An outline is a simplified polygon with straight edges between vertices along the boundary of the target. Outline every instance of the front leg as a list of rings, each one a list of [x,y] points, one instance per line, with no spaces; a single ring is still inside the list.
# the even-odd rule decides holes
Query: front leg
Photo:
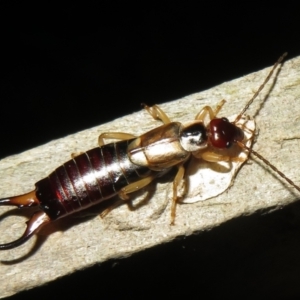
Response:
[[[227,155],[219,154],[216,153],[212,151],[208,151],[204,152],[199,155],[193,155],[197,158],[201,158],[206,161],[211,162],[217,163],[220,162],[243,162],[247,160],[247,158],[244,158],[236,156],[232,157]]]
[[[166,114],[158,105],[153,105],[155,106],[150,107],[145,104],[142,104],[143,108],[156,120],[160,120],[161,121],[165,124],[167,124],[171,123],[170,119],[169,118]]]
[[[214,119],[222,108],[223,106],[226,102],[225,100],[222,100],[217,106],[215,110],[214,110],[209,106],[205,106],[196,116],[195,120],[198,120],[204,122],[205,119],[208,114],[210,120]]]
[[[108,133],[103,133],[99,135],[98,139],[98,143],[99,147],[102,147],[104,144],[105,146],[104,139],[111,139],[126,140],[134,138],[136,138],[137,137],[131,134],[119,132],[110,132]],[[78,156],[84,153],[85,152],[78,152],[76,153],[71,153],[71,158],[73,159]]]

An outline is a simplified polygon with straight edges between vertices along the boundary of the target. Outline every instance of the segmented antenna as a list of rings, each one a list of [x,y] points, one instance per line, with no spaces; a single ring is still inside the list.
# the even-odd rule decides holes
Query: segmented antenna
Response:
[[[297,190],[300,192],[300,187],[294,183],[294,182],[278,169],[264,157],[254,150],[250,148],[241,142],[240,141],[236,141],[237,144],[242,148],[246,150],[251,154],[252,154],[262,161],[275,172],[282,178]],[[248,102],[244,108],[239,114],[233,123],[237,123],[245,112],[253,102],[254,100],[264,87],[271,77],[274,71],[277,67],[284,59],[287,55],[287,51],[279,58],[265,79],[263,83]]]
[[[244,108],[239,114],[234,121],[235,124],[240,120],[242,116],[253,102],[255,99],[265,86],[266,84],[270,79],[274,71],[277,67],[284,59],[287,55],[289,53],[285,52],[277,61],[274,65],[273,67],[266,78],[265,79],[261,86],[258,89],[252,97],[248,102]]]
[[[274,171],[281,177],[285,180],[292,186],[297,190],[300,192],[300,187],[294,183],[294,182],[278,169],[264,157],[254,150],[250,148],[241,142],[237,141],[235,142],[242,148],[246,150],[250,153],[254,155],[262,161],[269,167]]]

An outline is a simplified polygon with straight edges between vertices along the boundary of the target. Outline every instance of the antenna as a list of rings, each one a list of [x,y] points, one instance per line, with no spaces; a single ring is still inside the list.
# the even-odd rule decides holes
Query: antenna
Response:
[[[287,55],[289,53],[285,52],[277,61],[269,73],[262,84],[254,94],[250,100],[248,102],[244,108],[239,114],[236,118],[233,123],[237,123],[245,112],[253,102],[255,99],[265,86],[266,84],[270,79],[274,71],[277,67],[284,59]]]
[[[277,168],[269,161],[257,152],[239,141],[235,142],[242,148],[246,150],[251,154],[252,154],[262,161],[275,172],[282,178],[297,190],[300,192],[300,187],[297,185],[289,178]],[[244,108],[236,118],[234,122],[232,123],[235,123],[239,121],[242,116],[249,107],[260,92],[264,87],[271,77],[274,71],[277,67],[284,59],[287,55],[286,51],[276,62],[266,78],[265,79],[263,83],[248,102]]]
[[[300,187],[297,185],[283,173],[278,169],[264,157],[254,150],[250,148],[242,143],[238,141],[235,142],[242,148],[246,150],[250,153],[254,155],[262,161],[274,171],[281,177],[285,180],[296,189],[300,192]]]

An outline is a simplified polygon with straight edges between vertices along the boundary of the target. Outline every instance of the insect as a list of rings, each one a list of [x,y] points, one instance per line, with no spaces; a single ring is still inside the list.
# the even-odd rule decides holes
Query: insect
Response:
[[[32,215],[22,236],[17,240],[0,245],[0,250],[6,250],[19,246],[28,240],[32,235],[51,222],[74,213],[111,198],[117,195],[125,201],[129,199],[127,195],[144,187],[173,168],[177,167],[177,173],[173,182],[173,194],[171,206],[171,224],[174,224],[176,213],[176,205],[179,199],[178,192],[179,187],[183,180],[185,172],[185,163],[193,156],[209,162],[243,162],[248,159],[229,155],[228,149],[235,145],[259,158],[285,180],[300,192],[300,188],[260,154],[250,148],[252,140],[247,139],[245,133],[247,129],[240,125],[241,118],[268,81],[276,68],[284,60],[285,54],[277,61],[261,86],[234,120],[230,122],[225,118],[216,118],[225,102],[223,99],[214,110],[209,106],[205,106],[196,116],[194,121],[184,125],[178,122],[171,122],[169,118],[159,106],[155,105],[151,107],[143,105],[147,112],[155,119],[162,121],[164,124],[138,137],[127,133],[114,132],[100,134],[98,141],[99,147],[87,151],[75,156],[70,160],[59,167],[47,177],[37,182],[35,190],[23,195],[0,199],[0,205],[10,205],[22,208],[38,206],[39,210]],[[103,139],[119,139],[120,141],[105,144]],[[102,214],[104,215],[109,212],[110,208]],[[204,122],[208,118],[208,125]]]

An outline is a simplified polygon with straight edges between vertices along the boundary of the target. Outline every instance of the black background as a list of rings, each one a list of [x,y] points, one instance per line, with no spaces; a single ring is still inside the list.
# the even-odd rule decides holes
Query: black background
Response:
[[[15,154],[55,139],[114,119],[140,109],[140,103],[157,104],[179,98],[272,65],[283,52],[289,51],[289,59],[300,54],[300,21],[298,8],[288,3],[266,5],[248,2],[238,4],[212,3],[155,2],[141,2],[135,5],[126,2],[104,1],[75,4],[53,4],[45,1],[37,5],[12,1],[2,1],[0,5],[1,21],[1,71],[0,90],[1,96],[0,125],[1,135],[0,158]],[[183,238],[166,245],[162,245],[117,262],[108,262],[77,273],[36,289],[16,295],[12,299],[38,298],[53,299],[61,296],[111,299],[121,297],[125,299],[150,298],[162,296],[181,296],[204,299],[228,296],[238,296],[244,299],[262,298],[269,296],[278,299],[300,296],[299,276],[300,272],[299,245],[300,233],[299,204],[296,203],[270,215],[257,215],[231,221],[211,231],[191,237]]]

